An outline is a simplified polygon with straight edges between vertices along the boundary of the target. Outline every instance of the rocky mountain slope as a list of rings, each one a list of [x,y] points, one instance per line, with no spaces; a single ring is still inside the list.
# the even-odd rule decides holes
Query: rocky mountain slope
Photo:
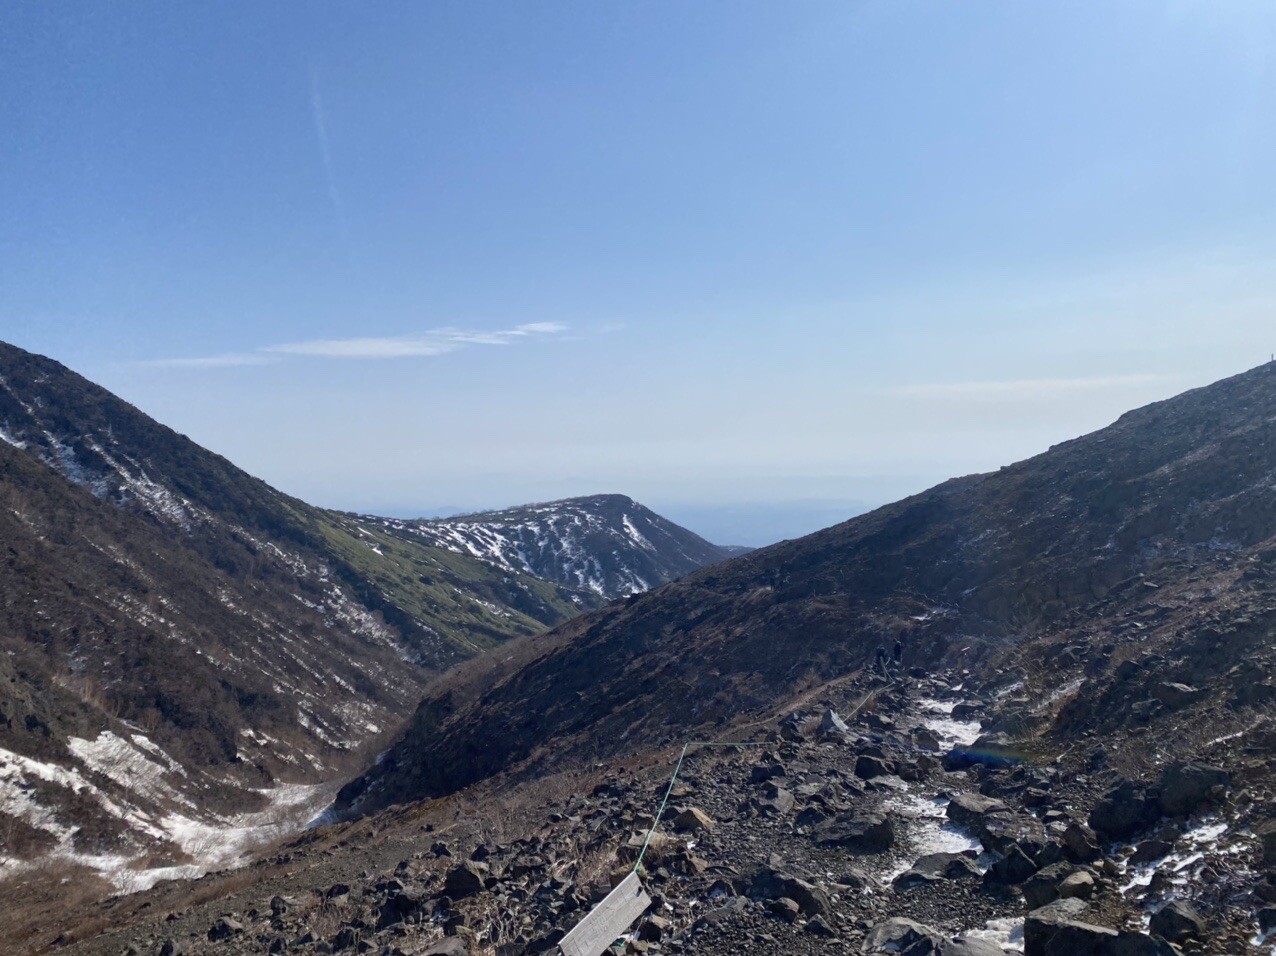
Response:
[[[1125,416],[1112,427],[991,475],[962,479],[828,531],[698,573],[460,667],[429,693],[410,733],[345,798],[345,807],[365,811],[424,792],[446,794],[307,831],[245,869],[71,910],[35,880],[7,885],[6,937],[27,948],[80,954],[326,952],[508,956],[547,952],[634,866],[649,831],[653,834],[640,873],[655,902],[611,952],[1004,956],[1236,954],[1269,951],[1276,928],[1276,519],[1276,368],[1269,366]],[[742,744],[692,750],[659,813],[682,743],[690,737]],[[874,666],[875,648],[898,641],[901,661]]]
[[[331,795],[322,785],[347,773],[410,711],[430,673],[511,637],[535,633],[575,612],[579,597],[544,581],[368,527],[285,496],[53,361],[0,344],[0,609],[0,863],[54,853],[119,878],[126,861],[149,855],[149,878],[236,856],[238,844],[285,818],[317,812]]]
[[[342,792],[342,806],[357,811],[449,792],[515,766],[541,773],[569,759],[603,759],[705,733],[750,713],[762,713],[805,687],[867,665],[878,647],[900,642],[905,664],[932,668],[963,659],[977,660],[1017,645],[1038,646],[1041,636],[1137,606],[1149,592],[1205,567],[1221,574],[1265,559],[1276,531],[1276,365],[1269,365],[1124,415],[1114,425],[993,473],[965,477],[813,535],[758,551],[569,622],[555,632],[513,644],[498,657],[461,668],[432,688],[405,736],[378,766]]]
[[[361,521],[402,536],[480,559],[506,571],[530,574],[560,585],[609,599],[636,594],[744,552],[748,549],[716,546],[623,495],[596,495],[440,519],[402,520],[361,517]]]
[[[947,956],[1168,956],[1264,952],[1276,930],[1276,832],[1272,787],[1273,719],[1261,693],[1240,696],[1201,680],[1197,691],[1142,697],[1153,657],[1170,662],[1191,643],[1219,647],[1219,637],[1193,638],[1188,631],[1154,636],[1138,675],[1118,664],[1110,678],[1097,657],[1093,683],[1122,699],[1157,700],[1132,726],[1098,732],[1075,723],[1089,696],[1080,687],[1049,682],[1053,669],[1013,662],[1021,648],[976,669],[850,674],[813,688],[764,721],[730,727],[722,739],[744,744],[691,750],[669,791],[677,749],[580,767],[508,785],[471,787],[454,798],[421,802],[357,821],[311,830],[245,870],[163,888],[51,920],[31,919],[22,940],[49,941],[48,923],[63,929],[56,951],[96,956],[121,952],[211,954],[312,951],[503,956],[555,952],[558,941],[636,865],[651,831],[639,873],[654,903],[608,953],[837,954]],[[1270,670],[1274,649],[1258,608],[1273,605],[1252,588],[1201,611],[1203,618],[1239,615],[1249,620],[1220,643]],[[1183,599],[1149,591],[1137,619],[1091,621],[1095,639]],[[1082,652],[1088,636],[1071,634],[1062,652]]]

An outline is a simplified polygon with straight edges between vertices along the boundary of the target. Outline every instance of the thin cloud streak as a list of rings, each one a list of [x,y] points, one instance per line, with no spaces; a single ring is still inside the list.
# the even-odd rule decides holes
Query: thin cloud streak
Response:
[[[377,358],[429,357],[448,353],[473,345],[502,346],[533,337],[557,335],[568,330],[564,324],[552,322],[523,324],[508,330],[486,331],[467,330],[449,327],[433,330],[414,336],[317,340],[271,346],[261,350],[269,353],[332,358]]]
[[[1120,376],[1105,376],[1070,378],[1048,378],[1021,380],[990,380],[911,385],[893,389],[891,393],[904,397],[926,399],[983,398],[998,399],[1015,399],[1051,396],[1137,387],[1165,382],[1173,376],[1153,374],[1133,374]]]
[[[317,70],[312,68],[310,73],[311,85],[311,112],[318,143],[327,189],[337,223],[343,235],[348,232],[344,207],[337,186],[335,171],[329,144]]]
[[[445,327],[410,336],[321,339],[279,344],[260,348],[253,352],[198,357],[149,360],[138,364],[160,367],[206,368],[265,365],[293,357],[343,359],[390,359],[439,356],[473,346],[505,346],[537,338],[561,337],[569,328],[566,324],[555,322],[524,323],[511,329],[488,331]]]
[[[270,365],[275,360],[271,356],[254,353],[242,353],[186,358],[167,358],[142,361],[136,364],[153,367],[196,368],[212,368]]]

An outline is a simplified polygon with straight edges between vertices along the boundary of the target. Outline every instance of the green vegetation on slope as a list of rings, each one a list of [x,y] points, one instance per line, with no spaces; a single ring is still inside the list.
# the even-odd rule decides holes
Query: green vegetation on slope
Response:
[[[361,600],[378,608],[391,623],[399,624],[395,614],[407,615],[426,631],[409,640],[430,663],[465,657],[496,645],[513,636],[538,633],[580,611],[566,590],[532,576],[509,573],[467,556],[400,537],[335,512],[316,512],[314,528],[322,537],[323,550],[345,566]]]

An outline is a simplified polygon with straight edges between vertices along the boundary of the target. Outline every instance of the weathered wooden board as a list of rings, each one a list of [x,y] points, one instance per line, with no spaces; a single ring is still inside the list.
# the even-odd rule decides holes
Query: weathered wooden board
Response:
[[[614,941],[628,931],[632,923],[652,904],[636,872],[632,872],[619,885],[561,940],[559,947],[563,956],[599,956]]]

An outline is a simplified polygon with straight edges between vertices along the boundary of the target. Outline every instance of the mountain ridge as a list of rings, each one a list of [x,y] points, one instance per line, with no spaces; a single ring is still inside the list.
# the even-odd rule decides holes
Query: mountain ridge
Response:
[[[604,600],[630,596],[747,550],[714,545],[622,494],[596,494],[431,519],[391,519],[360,515],[359,520],[481,560],[507,571],[527,573],[580,592],[591,592]]]

